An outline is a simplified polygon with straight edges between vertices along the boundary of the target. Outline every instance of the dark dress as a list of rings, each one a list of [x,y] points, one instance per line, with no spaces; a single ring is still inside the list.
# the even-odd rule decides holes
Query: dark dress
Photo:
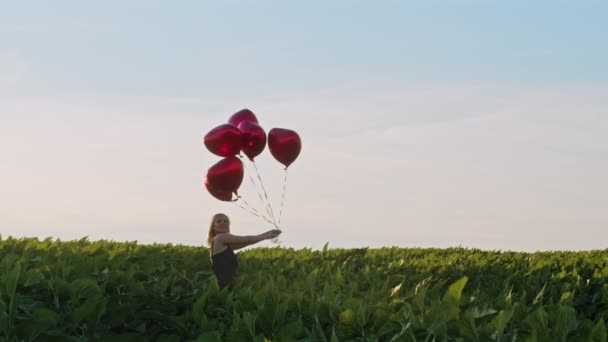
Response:
[[[233,250],[229,247],[222,251],[214,255],[213,254],[213,244],[212,242],[211,251],[211,258],[212,268],[218,280],[220,288],[228,287],[232,288],[234,279],[238,273],[238,260],[236,255]]]

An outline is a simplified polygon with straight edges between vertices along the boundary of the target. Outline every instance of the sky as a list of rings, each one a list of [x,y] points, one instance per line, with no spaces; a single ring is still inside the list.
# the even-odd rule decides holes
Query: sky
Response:
[[[243,107],[253,110],[266,132],[275,127],[293,129],[302,137],[302,153],[288,169],[279,246],[319,249],[327,242],[330,248],[383,247],[462,247],[492,250],[585,250],[608,248],[608,65],[608,45],[602,42],[608,33],[606,1],[279,1],[108,1],[0,2],[0,232],[1,236],[52,238],[67,240],[83,238],[203,246],[212,214],[222,211],[231,217],[233,234],[256,235],[273,227],[232,203],[219,201],[208,194],[201,182],[208,168],[220,160],[203,146],[202,137]],[[275,212],[279,211],[285,171],[266,149],[255,161]],[[257,178],[251,163],[245,162],[246,176],[239,191],[254,208],[264,207],[249,176]],[[252,247],[275,247],[266,240]]]

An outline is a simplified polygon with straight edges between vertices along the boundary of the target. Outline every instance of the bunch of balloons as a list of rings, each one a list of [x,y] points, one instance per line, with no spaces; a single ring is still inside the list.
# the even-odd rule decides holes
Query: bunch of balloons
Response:
[[[285,166],[285,171],[299,156],[301,149],[301,139],[295,131],[281,128],[272,128],[267,135],[264,129],[260,126],[256,116],[250,109],[243,109],[233,114],[229,119],[228,123],[222,124],[212,129],[205,135],[203,140],[204,144],[210,152],[223,158],[208,169],[204,182],[206,188],[212,196],[222,201],[231,201],[235,202],[240,199],[244,201],[239,195],[238,191],[244,177],[244,171],[241,152],[253,163],[267,201],[268,197],[261,181],[254,159],[263,152],[267,143],[272,156],[279,162]],[[268,213],[272,219],[272,223],[267,217],[266,220],[278,227],[271,206],[267,203]],[[253,209],[254,214],[259,213]]]

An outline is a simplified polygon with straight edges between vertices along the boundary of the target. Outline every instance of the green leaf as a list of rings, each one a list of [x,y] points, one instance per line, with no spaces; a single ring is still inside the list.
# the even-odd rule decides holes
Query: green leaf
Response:
[[[608,340],[606,328],[603,319],[600,319],[595,326],[592,331],[591,334],[589,341],[592,342],[605,342]]]
[[[339,340],[337,336],[334,328],[332,328],[332,333],[331,337],[330,342],[339,342]]]
[[[255,320],[256,322],[256,315],[252,313],[248,312],[245,312],[243,316],[243,322],[245,325],[249,334],[251,338],[255,337],[256,333]]]
[[[44,280],[44,276],[40,271],[39,269],[31,269],[29,270],[23,274],[23,286],[25,287],[29,287],[37,285]]]
[[[14,269],[14,263],[21,257],[18,255],[13,253],[9,253],[9,254],[3,256],[2,259],[2,265],[6,273],[10,272],[11,269]]]
[[[288,323],[282,326],[277,333],[277,337],[279,341],[290,341],[294,340],[300,336],[303,332],[303,323],[301,319],[296,320]]]
[[[343,275],[340,269],[341,268],[337,268],[335,275],[335,283],[339,285],[343,285],[344,284],[344,280]]]
[[[492,315],[498,312],[497,310],[490,308],[485,308],[481,310],[479,310],[476,306],[473,310],[473,318],[477,319]]]
[[[181,337],[178,335],[171,335],[161,334],[160,337],[159,335],[155,341],[160,342],[179,342],[181,341]]]
[[[100,296],[102,295],[101,290],[96,281],[90,278],[81,278],[83,279],[78,279],[71,283],[70,288],[70,294],[74,299],[89,298]]]
[[[277,304],[275,311],[273,321],[273,325],[276,326],[282,323],[286,316],[286,315],[288,308],[288,303],[287,301],[283,301]]]
[[[535,304],[542,303],[542,302],[544,295],[547,284],[548,283],[545,283],[539,292],[536,296],[533,302],[533,304]]]
[[[198,298],[194,303],[192,312],[193,314],[193,318],[196,324],[200,327],[202,323],[203,319],[206,315],[205,310],[205,306],[207,298],[207,294],[206,292],[201,295]]]
[[[353,323],[354,319],[354,314],[353,310],[349,309],[342,311],[339,315],[339,321],[341,324],[350,325]]]
[[[252,339],[251,335],[239,314],[235,311],[230,325],[227,332],[226,340],[233,341],[247,341]]]
[[[49,309],[45,308],[38,308],[33,310],[31,318],[32,322],[41,330],[39,331],[44,331],[57,325],[59,317],[59,314]]]
[[[9,298],[8,324],[8,329],[12,328],[16,318],[17,304],[17,296],[16,291],[18,283],[20,278],[21,272],[21,262],[16,262],[12,270],[5,276],[4,281],[6,292]]]
[[[543,307],[539,307],[526,318],[526,320],[532,331],[534,335],[538,336],[540,338],[546,338],[549,336],[548,321],[548,315]]]
[[[465,275],[460,279],[449,286],[445,293],[441,302],[434,302],[429,309],[425,319],[425,321],[429,323],[429,330],[432,331],[434,336],[441,336],[446,334],[447,324],[448,322],[457,317],[460,310],[460,302],[462,291],[468,279]]]
[[[412,299],[412,303],[413,303],[415,308],[420,312],[424,312],[425,310],[425,303],[426,293],[428,289],[428,287],[432,278],[428,277],[416,285],[415,289],[415,293]]]
[[[563,293],[559,301],[561,303],[565,305],[572,305],[574,299],[574,295],[572,291],[567,291]]]
[[[477,325],[475,321],[475,317],[477,308],[474,310],[467,310],[461,314],[461,319],[454,324],[458,328],[459,336],[467,340],[472,341],[476,341],[476,342],[480,341],[478,331]]]
[[[262,288],[257,291],[253,297],[253,300],[257,307],[260,308],[265,304],[267,295],[267,288]]]
[[[0,332],[4,333],[2,334],[8,335],[10,330],[10,326],[9,317],[7,313],[2,311],[0,311]]]
[[[459,306],[463,289],[466,284],[468,280],[468,276],[463,276],[463,277],[451,285],[449,287],[445,294],[444,293],[443,301],[452,305]]]
[[[72,316],[73,317],[73,321],[77,323],[82,322],[86,322],[90,329],[94,329],[106,309],[107,299],[100,296],[87,299],[84,304],[75,309]]]
[[[500,311],[497,316],[493,319],[493,324],[495,328],[496,338],[496,340],[500,341],[502,337],[502,335],[506,326],[511,319],[513,315],[513,311],[512,308],[508,308]]]
[[[209,332],[204,332],[196,339],[192,342],[222,342],[221,336],[219,332],[217,331],[213,331]]]
[[[124,333],[126,334],[111,335],[107,335],[102,337],[98,339],[93,339],[93,341],[98,342],[142,342],[147,341],[146,336],[138,333]]]
[[[559,305],[556,312],[557,317],[555,321],[556,321],[556,334],[560,337],[562,341],[566,341],[569,334],[576,330],[579,324],[576,318],[576,313],[573,307],[563,305]]]

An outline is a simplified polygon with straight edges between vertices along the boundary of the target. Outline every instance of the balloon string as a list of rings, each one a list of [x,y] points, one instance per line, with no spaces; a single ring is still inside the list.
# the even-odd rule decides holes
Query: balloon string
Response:
[[[285,168],[283,187],[283,190],[281,200],[280,211],[279,215],[278,224],[280,227],[281,221],[282,213],[284,205],[284,201],[285,193],[287,178],[287,168]]]
[[[240,199],[241,199],[244,204],[254,212],[260,216],[262,218],[269,222],[271,221],[265,216],[248,203],[246,200],[239,195],[237,193],[237,200]]]
[[[276,223],[276,218],[275,220],[274,213],[272,207],[268,198],[268,195],[266,191],[262,180],[260,175],[256,164],[254,160],[253,163],[257,176],[259,180],[267,202],[267,206],[270,210],[270,215],[274,223],[274,226],[278,229],[280,229]]]
[[[242,198],[241,196],[237,195],[237,199],[231,201],[234,203],[240,208],[245,211],[246,211],[255,216],[261,218],[267,222],[275,226],[276,228],[276,224],[271,221],[267,218],[258,212],[255,208],[251,208],[247,201]],[[278,237],[270,240],[273,244],[277,244],[281,242],[278,238]],[[242,206],[241,204],[237,202],[240,199],[247,207]]]
[[[273,222],[269,220],[269,219],[262,215],[256,210],[250,207],[248,203],[243,199],[240,197],[238,197],[237,200],[233,201],[238,207],[248,212],[253,215],[263,219],[264,220],[271,224],[273,224]],[[239,199],[243,200],[241,201],[248,207],[245,207],[243,206],[236,201]]]
[[[261,202],[264,204],[264,200],[253,177],[247,172],[249,174],[249,178],[255,189]],[[268,206],[267,204],[265,208],[268,215],[270,217],[272,216]]]

